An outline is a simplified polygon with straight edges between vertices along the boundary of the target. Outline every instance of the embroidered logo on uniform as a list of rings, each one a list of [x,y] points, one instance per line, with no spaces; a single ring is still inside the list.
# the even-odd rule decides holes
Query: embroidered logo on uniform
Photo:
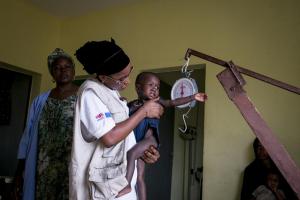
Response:
[[[110,112],[106,112],[105,115],[106,119],[107,118],[113,117],[112,116]]]
[[[105,112],[107,113],[100,113],[97,115],[96,116],[97,121],[104,119],[104,117],[109,118],[113,117],[112,116],[110,112]]]
[[[100,114],[96,115],[96,119],[99,120],[105,119],[104,118],[104,114],[102,113],[98,113]]]

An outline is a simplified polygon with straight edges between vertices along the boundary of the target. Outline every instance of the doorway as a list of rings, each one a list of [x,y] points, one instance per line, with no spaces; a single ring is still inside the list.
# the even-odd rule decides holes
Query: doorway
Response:
[[[174,200],[202,200],[202,185],[203,163],[203,146],[204,114],[204,103],[197,103],[195,107],[190,112],[187,121],[188,130],[186,134],[183,134],[177,129],[183,126],[182,115],[188,109],[171,108],[167,108],[160,122],[160,140],[161,144],[160,151],[161,156],[158,162],[152,165],[147,166],[146,169],[145,180],[147,188],[147,195],[148,199],[165,200],[169,199]],[[181,67],[171,67],[169,68],[154,70],[147,70],[157,74],[161,81],[160,95],[165,99],[170,99],[170,94],[172,86],[178,78],[182,78]],[[205,65],[193,65],[188,67],[193,70],[191,77],[195,79],[198,87],[198,92],[205,92]]]
[[[154,164],[150,165],[146,165],[145,176],[145,181],[147,189],[147,199],[166,200],[171,198],[171,188],[172,174],[173,152],[173,140],[174,108],[165,109],[163,116],[160,119],[159,129],[160,135],[159,134],[160,144],[159,150],[160,154],[160,159]],[[160,87],[160,96],[164,99],[169,99],[169,91],[171,90],[171,86],[161,80]]]
[[[0,177],[10,177],[14,176],[16,168],[17,162],[17,153],[19,144],[23,131],[25,127],[28,110],[30,103],[35,96],[39,93],[40,85],[41,75],[6,63],[0,62],[0,108],[1,112],[0,127],[1,138],[0,145],[0,162],[2,163],[0,166]]]

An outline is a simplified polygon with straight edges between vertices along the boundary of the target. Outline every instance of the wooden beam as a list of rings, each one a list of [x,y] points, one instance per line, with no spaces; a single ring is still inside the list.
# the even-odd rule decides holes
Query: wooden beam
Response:
[[[221,83],[225,90],[228,96],[234,103],[239,110],[246,121],[256,136],[262,144],[267,151],[273,161],[284,177],[296,194],[300,200],[300,170],[290,156],[282,144],[280,143],[266,123],[260,115],[248,96],[245,91],[240,84],[238,80],[231,70],[228,68],[223,71],[217,75],[217,77]]]
[[[239,66],[237,65],[235,65],[237,71],[238,71],[241,73],[254,78],[262,81],[275,86],[289,91],[297,94],[300,95],[300,88],[283,82],[269,77]],[[192,49],[188,49],[186,52],[185,57],[185,59],[187,59],[192,55],[196,56],[205,60],[209,61],[213,63],[227,68],[229,67],[228,62],[222,60],[214,57],[197,51]]]

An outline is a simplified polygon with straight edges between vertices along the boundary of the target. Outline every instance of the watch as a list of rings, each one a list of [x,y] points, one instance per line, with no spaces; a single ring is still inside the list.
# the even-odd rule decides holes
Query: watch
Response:
[[[186,97],[194,94],[198,92],[198,88],[195,80],[191,78],[181,78],[177,80],[172,87],[171,94],[171,99],[173,100],[179,98]],[[188,103],[182,105],[176,106],[179,108],[184,108],[190,106],[190,107],[194,107],[196,103],[196,101],[195,100]]]

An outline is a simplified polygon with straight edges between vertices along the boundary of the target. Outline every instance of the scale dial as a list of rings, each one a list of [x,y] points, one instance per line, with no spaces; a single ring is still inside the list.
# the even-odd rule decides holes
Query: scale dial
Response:
[[[194,94],[198,92],[198,89],[195,80],[191,78],[180,78],[182,79],[178,79],[174,84],[171,91],[171,98],[172,100],[183,97],[189,96]],[[196,102],[194,101],[187,103],[176,107],[180,108],[184,108],[189,106],[194,107]]]

